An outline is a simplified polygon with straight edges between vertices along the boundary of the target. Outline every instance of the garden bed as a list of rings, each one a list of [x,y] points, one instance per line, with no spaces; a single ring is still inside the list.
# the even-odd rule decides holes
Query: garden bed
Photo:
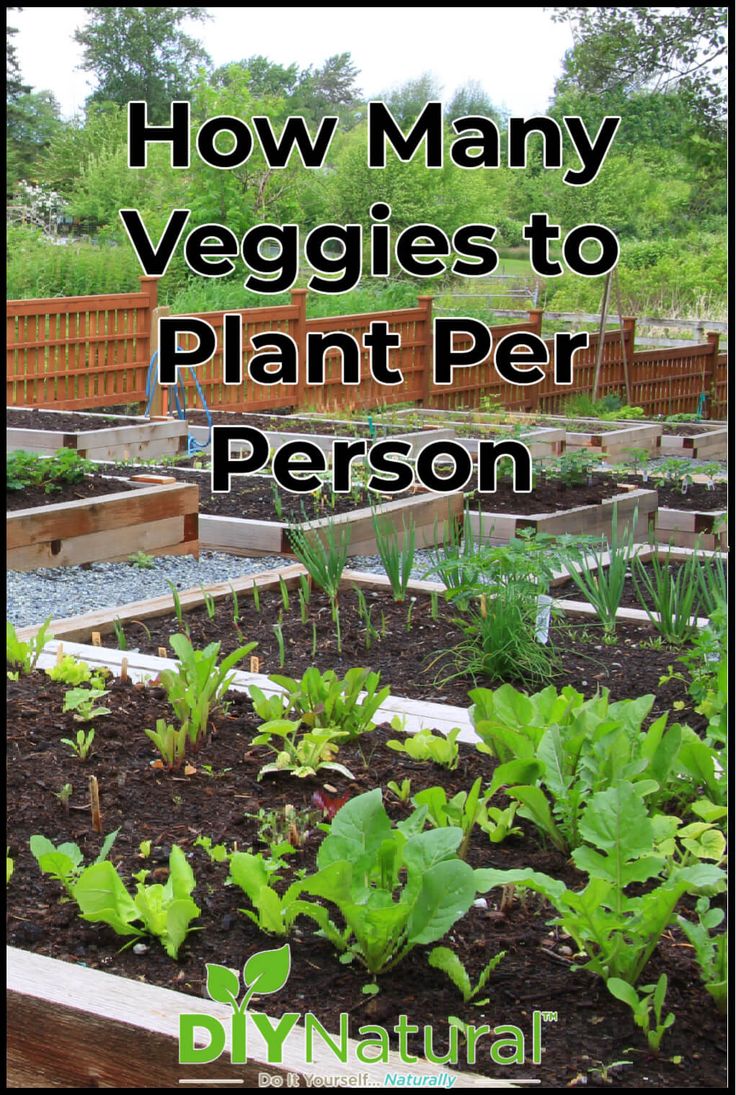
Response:
[[[557,480],[545,485],[543,490],[537,485],[530,494],[517,494],[507,485],[491,495],[477,494],[469,504],[470,529],[477,543],[507,543],[522,529],[534,529],[538,532],[556,536],[567,534],[611,536],[615,506],[619,536],[628,527],[637,541],[646,540],[657,510],[657,491],[638,488],[616,482],[601,476],[594,476],[592,486],[573,486]]]
[[[58,502],[53,494],[46,496],[42,504],[34,507],[15,509],[6,519],[6,567],[11,570],[30,570],[43,567],[68,566],[92,562],[123,560],[139,550],[155,554],[198,554],[198,492],[196,486],[172,482],[143,486],[108,478],[102,494],[95,497]],[[69,484],[64,490],[84,489],[82,484]]]
[[[325,780],[257,776],[266,751],[251,744],[257,721],[240,696],[196,758],[197,771],[184,778],[151,768],[152,748],[140,729],[167,713],[160,689],[113,681],[107,699],[113,712],[100,727],[99,743],[85,765],[58,746],[59,737],[75,728],[70,715],[48,716],[62,707],[59,686],[37,675],[9,684],[9,792],[13,823],[10,839],[15,870],[8,890],[10,944],[36,953],[11,952],[11,1075],[83,1086],[110,1085],[129,1054],[131,1084],[173,1086],[181,1079],[201,1079],[201,1070],[177,1065],[177,1015],[189,1011],[224,1014],[206,1000],[205,962],[240,970],[246,957],[284,940],[270,940],[237,910],[248,902],[237,888],[223,886],[227,867],[213,862],[194,842],[199,835],[254,851],[261,847],[256,812],[264,805],[278,813],[289,805],[299,811],[301,843],[287,869],[312,869],[320,834],[311,797]],[[700,983],[692,952],[675,926],[661,940],[647,971],[653,981],[664,971],[669,979],[667,1007],[677,1014],[660,1054],[652,1055],[626,1007],[608,994],[602,981],[585,972],[572,972],[572,940],[549,927],[551,909],[534,896],[524,901],[494,888],[454,926],[447,940],[475,978],[492,954],[507,952],[488,983],[486,1004],[465,1004],[445,976],[427,964],[427,947],[417,946],[395,971],[380,975],[381,993],[371,998],[360,991],[369,976],[356,965],[340,965],[329,942],[315,936],[304,921],[290,940],[292,965],[287,987],[258,1005],[272,1014],[313,1011],[329,1032],[337,1032],[342,1011],[351,1014],[351,1033],[366,1022],[391,1028],[404,1013],[410,1022],[433,1025],[435,1052],[447,1048],[447,1016],[477,1025],[518,1024],[530,1040],[533,1011],[555,1011],[543,1024],[541,1060],[518,1066],[492,1065],[483,1051],[472,1071],[491,1077],[483,1085],[534,1079],[543,1086],[604,1085],[615,1075],[616,1086],[720,1086],[724,1084],[726,1028]],[[164,881],[171,844],[181,846],[194,870],[202,931],[191,934],[174,961],[151,939],[141,953],[120,949],[120,939],[107,928],[83,923],[72,903],[59,903],[60,886],[40,874],[26,844],[32,833],[78,842],[88,861],[98,853],[102,839],[90,830],[85,786],[88,774],[98,778],[105,832],[121,828],[111,856],[124,879],[144,867]],[[353,777],[330,776],[341,792],[352,796],[381,785],[385,804],[394,823],[406,817],[410,809],[385,790],[389,780],[410,779],[412,793],[440,783],[449,795],[467,788],[479,774],[489,780],[496,762],[461,741],[457,769],[449,772],[389,751],[380,728],[357,746],[344,746],[339,753]],[[474,868],[534,867],[576,887],[585,881],[565,854],[542,844],[532,826],[520,819],[520,834],[493,845],[479,829],[473,832],[467,859]],[[248,1068],[232,1068],[224,1058],[206,1073],[213,1078],[252,1079],[261,1057],[258,1043]],[[122,658],[93,648],[71,650],[91,663],[120,667]],[[169,662],[130,656],[129,677],[158,670]],[[369,1070],[326,1062],[318,1060],[321,1075]],[[58,1036],[47,1042],[47,1001],[54,1000]],[[305,1075],[297,1055],[285,1059],[285,1071]],[[55,793],[68,783],[72,788],[65,807]],[[395,1066],[393,1060],[380,1066],[377,1083]],[[141,858],[140,841],[150,840],[149,858]],[[417,1038],[409,1038],[410,1051],[422,1054]]]
[[[456,622],[459,612],[440,597],[443,587],[435,582],[411,582],[406,604],[393,602],[387,578],[345,570],[340,597],[340,637],[339,641],[327,598],[314,590],[303,622],[298,601],[300,566],[291,566],[280,572],[283,583],[289,591],[289,608],[285,608],[279,575],[273,572],[212,586],[208,592],[215,604],[214,618],[210,617],[202,590],[192,589],[178,594],[185,622],[195,646],[218,640],[225,655],[246,642],[256,641],[259,672],[298,676],[311,665],[344,673],[352,665],[365,665],[380,673],[395,695],[432,702],[431,718],[438,718],[436,704],[451,704],[454,723],[468,729],[467,694],[477,684],[469,673],[446,681],[452,670],[440,655],[464,636]],[[660,689],[659,680],[674,657],[669,649],[651,650],[653,630],[645,612],[636,608],[620,612],[621,627],[616,645],[605,645],[591,606],[579,600],[561,606],[560,618],[552,624],[551,639],[560,656],[559,673],[554,679],[558,688],[567,683],[591,692],[606,686],[623,698],[648,692],[659,693],[657,703],[667,705],[687,698],[682,682],[673,681]],[[117,646],[116,624],[124,636],[125,648],[151,657],[164,651],[170,656],[170,636],[180,630],[172,597],[168,595],[51,623],[51,634],[67,643],[103,642],[109,648]],[[377,635],[370,642],[356,589],[363,591]],[[239,630],[233,625],[233,589],[238,597]],[[25,640],[39,629],[32,627],[19,630],[19,636]],[[478,680],[484,686],[497,687],[501,680]],[[274,624],[280,625],[284,664]],[[252,591],[255,580],[259,593],[257,606]],[[517,687],[527,684],[520,675]]]
[[[433,546],[462,517],[463,497],[460,492],[442,495],[417,490],[391,496],[381,495],[358,488],[351,494],[330,494],[323,488],[319,498],[280,491],[272,478],[264,475],[233,476],[229,492],[216,494],[210,491],[210,474],[208,470],[170,468],[165,473],[176,480],[197,484],[200,494],[199,540],[202,548],[247,556],[293,554],[288,534],[290,525],[319,532],[334,522],[337,526],[350,525],[349,555],[373,554],[376,550],[374,515],[392,523],[403,541],[404,528],[413,523],[417,547]],[[131,467],[127,465],[110,469],[130,473]]]
[[[276,448],[287,442],[308,441],[331,453],[334,440],[375,439],[387,438],[408,441],[411,446],[410,456],[414,456],[430,442],[451,439],[454,435],[453,429],[424,427],[411,430],[384,426],[378,423],[374,426],[369,425],[367,418],[351,421],[312,418],[308,415],[292,416],[216,411],[211,412],[213,423],[255,427],[265,432],[271,448]],[[205,411],[189,411],[188,416],[190,435],[200,443],[205,443],[210,435]],[[235,454],[239,448],[237,441],[232,441],[231,448]]]
[[[84,412],[69,412],[20,408],[7,408],[6,442],[8,451],[21,450],[49,455],[64,447],[76,450],[80,456],[96,460],[115,460],[146,459],[185,452],[187,448],[187,430],[185,422],[171,419],[156,421],[141,417],[129,417],[89,415]]]

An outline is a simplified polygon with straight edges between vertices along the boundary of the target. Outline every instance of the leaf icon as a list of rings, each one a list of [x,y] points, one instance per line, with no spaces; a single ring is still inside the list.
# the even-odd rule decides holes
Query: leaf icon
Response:
[[[240,987],[238,974],[227,967],[207,962],[206,967],[207,975],[206,986],[208,994],[213,1001],[229,1004],[237,1010],[237,999]]]
[[[260,951],[250,957],[244,966],[243,975],[244,980],[249,989],[249,993],[265,994],[277,992],[284,986],[289,977],[291,961],[289,943],[277,949]]]

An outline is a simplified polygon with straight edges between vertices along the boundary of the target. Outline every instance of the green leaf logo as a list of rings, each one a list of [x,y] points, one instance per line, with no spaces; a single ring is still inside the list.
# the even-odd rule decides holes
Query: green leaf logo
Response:
[[[260,951],[250,957],[244,966],[243,975],[244,981],[249,990],[249,995],[257,993],[259,995],[277,992],[285,985],[289,977],[291,962],[290,947],[288,943],[277,949]]]
[[[209,997],[214,1001],[228,1004],[237,1009],[237,999],[240,986],[238,974],[226,967],[217,964],[207,963],[206,968],[207,974],[206,987]]]

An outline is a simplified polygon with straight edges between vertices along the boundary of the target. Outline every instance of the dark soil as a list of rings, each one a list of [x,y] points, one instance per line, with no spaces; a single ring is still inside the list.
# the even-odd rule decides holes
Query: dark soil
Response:
[[[707,484],[699,483],[691,483],[684,494],[679,486],[669,486],[661,479],[656,479],[650,474],[646,482],[639,476],[626,476],[625,481],[647,489],[656,489],[658,493],[659,507],[689,511],[705,512],[726,510],[728,503],[728,483],[716,483],[711,490]]]
[[[623,492],[617,480],[602,474],[591,475],[590,484],[571,484],[555,478],[548,479],[540,475],[535,477],[532,493],[527,494],[515,492],[510,481],[499,482],[495,493],[475,494],[470,501],[471,508],[477,511],[478,507],[485,513],[508,513],[522,515],[557,512],[587,505],[594,505]]]
[[[288,803],[300,811],[312,811],[312,795],[324,780],[257,776],[267,752],[250,744],[257,725],[244,698],[235,697],[230,711],[194,760],[199,771],[187,778],[151,769],[154,750],[141,731],[169,713],[160,690],[113,681],[106,701],[113,714],[98,720],[94,751],[84,765],[59,740],[77,730],[70,714],[61,714],[63,687],[38,673],[8,686],[8,798],[11,821],[7,842],[16,867],[8,888],[8,942],[13,946],[205,998],[205,962],[241,969],[246,957],[272,943],[239,910],[249,903],[238,888],[224,886],[227,867],[215,864],[193,843],[199,834],[241,849],[264,850],[253,815],[261,808],[281,812]],[[444,1048],[447,1015],[474,1024],[518,1023],[529,1038],[533,1010],[556,1010],[558,1020],[544,1024],[542,1064],[515,1067],[490,1065],[482,1041],[476,1070],[498,1078],[536,1078],[543,1087],[604,1086],[598,1068],[625,1060],[632,1064],[611,1071],[616,1087],[725,1087],[726,1028],[701,984],[692,953],[676,926],[666,932],[646,970],[652,982],[665,971],[669,979],[667,1005],[677,1016],[658,1057],[651,1054],[627,1007],[612,998],[599,978],[571,970],[570,942],[548,925],[553,911],[535,896],[500,907],[501,891],[491,890],[485,908],[473,907],[444,940],[461,956],[474,979],[491,956],[503,949],[507,954],[487,985],[488,1004],[466,1006],[445,976],[427,965],[428,947],[418,947],[392,972],[380,977],[381,993],[371,999],[360,991],[370,977],[356,965],[340,965],[332,946],[312,933],[309,921],[300,920],[291,939],[292,967],[287,986],[260,1005],[275,1018],[287,1011],[313,1011],[328,1030],[338,1030],[340,1012],[350,1012],[351,1034],[368,1022],[392,1028],[401,1014],[435,1029],[435,1052]],[[202,931],[191,932],[175,961],[151,938],[143,955],[120,950],[123,940],[105,926],[83,923],[73,902],[62,902],[59,884],[40,872],[27,846],[31,835],[39,832],[55,842],[77,841],[88,863],[98,854],[102,838],[91,831],[86,787],[90,774],[99,780],[104,832],[120,829],[110,857],[132,892],[131,875],[145,867],[153,872],[148,881],[164,881],[172,843],[184,848],[194,871]],[[355,778],[330,777],[340,792],[354,795],[381,785],[388,812],[399,821],[409,810],[384,789],[389,780],[411,779],[412,793],[440,782],[450,794],[467,789],[479,773],[489,779],[494,762],[465,745],[455,773],[409,760],[385,748],[386,734],[380,729],[339,754]],[[495,845],[476,829],[467,855],[472,867],[533,867],[580,887],[585,880],[560,853],[541,846],[536,833],[522,820],[522,834]],[[301,819],[302,846],[291,858],[280,889],[291,880],[291,869],[313,869],[321,832],[315,828],[319,813],[311,812]],[[66,809],[55,795],[66,783],[74,789]],[[143,839],[152,842],[151,856],[144,862],[138,849]],[[412,1037],[409,1049],[420,1054],[422,1046]]]
[[[692,423],[663,423],[662,428],[663,434],[670,436],[700,436],[712,432],[717,429],[722,428],[715,425]]]
[[[275,481],[265,476],[244,476],[232,478],[229,492],[217,495],[211,492],[209,475],[193,475],[180,467],[166,467],[158,470],[179,480],[196,483],[200,489],[200,512],[205,514],[271,521],[295,522],[325,518],[403,498],[414,497],[411,491],[388,496],[358,489],[351,495],[331,494],[328,489],[322,491],[319,499],[310,494],[298,495],[278,490],[274,494]],[[115,465],[111,467],[111,474],[133,474],[143,469],[133,465]],[[277,508],[275,497],[279,497],[281,512]]]
[[[81,499],[96,498],[111,494],[140,488],[144,485],[91,475],[76,483],[67,483],[59,484],[57,489],[46,493],[43,487],[25,487],[20,491],[6,491],[6,508],[8,512],[57,504]]]
[[[233,602],[231,596],[217,602],[215,619],[211,621],[204,607],[187,611],[183,617],[196,647],[220,640],[223,656],[247,642],[256,641],[261,673],[299,676],[311,665],[343,673],[357,664],[381,673],[382,684],[390,684],[393,694],[466,707],[468,691],[476,685],[468,674],[446,683],[436,683],[455,671],[447,658],[433,665],[440,654],[463,639],[462,629],[453,621],[461,614],[442,600],[438,601],[438,619],[432,619],[432,601],[428,595],[417,595],[404,605],[396,604],[388,593],[364,590],[374,628],[380,633],[366,650],[366,630],[356,594],[350,589],[340,595],[342,653],[337,650],[337,637],[327,597],[314,590],[308,606],[306,622],[302,624],[297,590],[289,592],[289,609],[285,610],[280,592],[261,591],[259,613],[250,594],[239,593],[240,635],[233,625]],[[676,655],[669,649],[654,650],[640,644],[652,641],[653,629],[631,623],[619,626],[616,645],[603,645],[601,629],[594,623],[563,619],[552,628],[552,643],[561,663],[555,685],[570,684],[589,695],[599,687],[608,687],[615,700],[654,692],[663,711],[680,698],[690,706],[683,682],[674,681],[660,689],[659,679]],[[178,628],[172,602],[172,615],[124,625],[127,646],[156,655]],[[279,665],[279,646],[273,627],[280,617],[285,650],[285,667]],[[477,684],[496,688],[504,681],[479,678]],[[528,691],[532,683],[522,678],[513,682]],[[412,619],[407,629],[409,607]]]
[[[11,428],[26,428],[42,430],[55,430],[68,433],[83,431],[95,431],[120,426],[145,424],[134,418],[110,419],[100,415],[81,416],[73,413],[52,413],[37,409],[22,410],[11,407],[7,409],[7,426]]]
[[[392,436],[409,432],[409,427],[389,426],[376,422],[372,433],[366,420],[347,420],[339,423],[325,422],[318,419],[302,419],[290,416],[286,421],[282,416],[277,416],[277,422],[269,415],[260,415],[243,412],[211,411],[212,423],[219,424],[253,426],[265,431],[277,431],[283,433],[295,433],[309,435],[364,438]],[[205,411],[187,411],[187,419],[190,423],[198,425],[208,425]],[[414,431],[431,427],[413,427]]]

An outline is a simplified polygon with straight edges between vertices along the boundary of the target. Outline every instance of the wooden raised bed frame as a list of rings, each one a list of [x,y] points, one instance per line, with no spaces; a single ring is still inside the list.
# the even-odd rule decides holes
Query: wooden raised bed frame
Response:
[[[638,515],[633,532],[634,539],[643,541],[649,538],[649,530],[654,524],[658,501],[657,491],[635,488],[622,483],[620,493],[595,505],[586,505],[552,513],[543,513],[528,515],[517,515],[505,513],[479,513],[471,507],[469,512],[470,528],[477,543],[503,544],[514,538],[520,529],[533,528],[538,532],[550,535],[577,534],[610,536],[612,525],[614,504],[617,508],[617,525],[620,535],[627,525],[631,526],[635,509]]]
[[[39,568],[78,565],[83,563],[124,560],[137,551],[155,554],[199,554],[198,513],[198,489],[190,483],[169,483],[146,485],[134,490],[116,491],[118,480],[110,479],[111,493],[102,497],[78,500],[19,510],[7,515],[6,527],[7,533],[6,565],[9,570],[25,571]]]
[[[340,434],[339,427],[345,427],[345,422],[339,420],[325,419],[315,415],[315,421],[336,427],[334,433],[327,435],[310,432],[309,428],[310,420],[309,415],[301,415],[289,416],[289,422],[304,422],[304,432],[287,432],[278,429],[278,420],[284,416],[265,416],[273,419],[274,428],[263,430],[271,448],[276,448],[287,442],[308,441],[331,455],[334,441],[339,440],[351,441],[357,438],[346,433]],[[438,429],[412,430],[392,435],[386,439],[408,441],[411,446],[410,457],[415,457],[428,443],[455,438],[452,428],[436,428]],[[200,443],[207,441],[209,432],[208,426],[190,425],[189,432],[194,439]],[[232,425],[241,425],[245,424],[235,411],[233,415]],[[231,446],[234,453],[238,451],[238,441],[232,441]],[[373,440],[383,439],[379,434]]]
[[[50,430],[7,426],[6,435],[7,451],[22,450],[50,456],[63,447],[74,449],[82,457],[94,460],[108,460],[121,461],[135,459],[147,459],[181,453],[187,451],[187,426],[185,421],[176,419],[152,420],[141,417],[136,425],[125,422],[122,416],[102,416],[121,419],[121,424],[111,423],[110,428],[95,430]],[[79,416],[82,426],[85,412],[61,412],[45,409],[43,413]]]
[[[653,532],[654,539],[659,543],[690,548],[698,546],[708,550],[726,550],[728,541],[728,534],[726,528],[714,533],[714,527],[717,521],[727,516],[727,511],[687,511],[664,507],[657,510]]]

